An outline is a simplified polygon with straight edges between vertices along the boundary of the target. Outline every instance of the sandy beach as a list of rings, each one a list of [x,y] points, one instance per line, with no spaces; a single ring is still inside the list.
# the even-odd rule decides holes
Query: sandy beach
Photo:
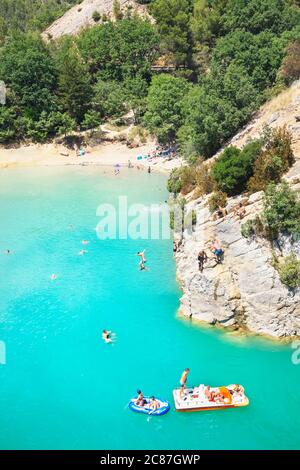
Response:
[[[129,160],[134,167],[148,168],[150,166],[153,171],[157,171],[169,173],[172,169],[182,165],[182,161],[180,157],[171,159],[159,157],[149,160],[144,157],[155,150],[155,143],[151,142],[137,148],[131,149],[119,142],[107,142],[95,147],[87,147],[86,152],[84,156],[77,156],[75,150],[70,150],[63,146],[52,143],[40,145],[36,144],[31,144],[27,146],[22,146],[18,148],[8,149],[0,148],[0,168],[14,167],[35,166],[70,165],[94,165],[113,166],[118,164],[121,166],[127,166]],[[143,159],[136,159],[142,154]]]

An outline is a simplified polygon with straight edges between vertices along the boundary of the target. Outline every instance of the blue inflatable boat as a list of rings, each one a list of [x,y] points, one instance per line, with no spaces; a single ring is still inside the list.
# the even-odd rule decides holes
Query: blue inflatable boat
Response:
[[[144,397],[146,403],[144,406],[136,405],[136,399],[132,399],[129,403],[129,407],[132,411],[140,413],[143,413],[152,416],[161,416],[165,414],[170,410],[170,406],[169,402],[161,399],[156,398],[156,399],[160,406],[155,411],[149,406],[151,402],[151,398],[149,397]]]

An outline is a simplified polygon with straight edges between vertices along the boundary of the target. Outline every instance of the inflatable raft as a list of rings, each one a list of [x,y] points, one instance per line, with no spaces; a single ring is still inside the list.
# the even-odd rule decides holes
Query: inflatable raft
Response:
[[[129,407],[132,411],[149,415],[154,416],[161,416],[165,414],[170,410],[170,406],[169,402],[161,399],[156,398],[157,402],[159,403],[159,407],[157,410],[153,411],[153,409],[148,405],[152,402],[150,397],[144,397],[146,403],[143,407],[139,405],[136,405],[136,399],[132,399],[129,403]]]
[[[174,389],[173,394],[176,411],[200,411],[222,409],[249,406],[249,400],[245,394],[244,389],[241,385],[233,384],[228,386],[214,387],[209,387],[202,384],[198,387],[190,388],[185,389],[184,394],[180,396],[180,389]]]

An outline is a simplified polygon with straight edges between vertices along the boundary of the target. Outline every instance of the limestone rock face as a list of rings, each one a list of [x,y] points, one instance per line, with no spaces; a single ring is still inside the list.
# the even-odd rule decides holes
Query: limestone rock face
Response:
[[[183,288],[183,296],[181,300],[181,310],[184,315],[213,324],[218,324],[228,327],[241,327],[256,333],[269,335],[278,338],[300,336],[300,288],[295,292],[291,292],[281,283],[277,272],[272,265],[272,250],[281,249],[284,255],[289,254],[292,248],[296,253],[300,252],[300,244],[291,246],[289,240],[281,238],[279,247],[273,247],[264,239],[256,239],[248,240],[241,235],[241,224],[259,212],[262,206],[262,196],[260,192],[248,198],[247,215],[243,221],[239,220],[231,213],[222,220],[213,221],[204,201],[199,200],[188,203],[188,210],[194,209],[197,213],[197,226],[193,232],[187,232],[183,234],[182,244],[176,255],[178,270],[178,276]],[[215,239],[219,239],[225,253],[222,264],[217,264],[207,245]],[[197,258],[198,252],[204,248],[209,258],[202,273],[199,271]]]

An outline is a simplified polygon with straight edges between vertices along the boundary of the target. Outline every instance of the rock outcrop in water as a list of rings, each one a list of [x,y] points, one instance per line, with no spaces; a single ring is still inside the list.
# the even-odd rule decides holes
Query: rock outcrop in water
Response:
[[[244,328],[253,332],[279,338],[300,336],[300,288],[293,292],[281,283],[278,273],[272,265],[273,253],[285,256],[293,251],[300,257],[300,242],[291,246],[289,239],[282,239],[272,247],[264,238],[247,239],[241,235],[241,224],[261,213],[263,193],[257,193],[247,198],[243,197],[246,207],[247,216],[241,221],[234,217],[232,209],[242,198],[230,199],[227,207],[228,215],[223,219],[214,221],[208,209],[206,199],[202,198],[189,202],[187,209],[197,211],[197,225],[193,233],[184,232],[181,248],[176,255],[178,270],[178,277],[183,287],[183,296],[181,300],[181,310],[184,315],[212,324],[217,324],[225,327]],[[231,144],[241,147],[251,138],[258,137],[265,124],[274,127],[286,125],[293,135],[293,147],[296,163],[285,177],[295,190],[300,188],[300,127],[297,123],[300,115],[300,85],[298,81],[288,90],[263,107],[252,122],[232,140]],[[208,244],[215,239],[219,239],[225,251],[223,264],[217,264],[212,258],[205,265],[203,273],[199,272],[197,257],[199,251],[204,247],[209,254]]]
[[[247,217],[242,221],[236,219],[232,213],[223,219],[214,222],[204,201],[193,201],[188,208],[196,210],[198,219],[197,227],[193,233],[185,233],[182,244],[176,256],[178,269],[178,277],[182,285],[184,294],[181,300],[181,310],[184,315],[213,324],[217,324],[227,327],[244,328],[256,333],[279,337],[300,336],[300,290],[293,292],[289,291],[281,282],[278,274],[272,265],[272,251],[267,241],[262,238],[248,240],[241,235],[241,224],[260,211],[262,202],[262,193],[257,193],[249,198],[247,202]],[[207,244],[215,239],[219,239],[225,251],[223,263],[218,265],[211,254],[202,273],[199,271],[197,257],[199,250],[205,248],[208,255]],[[284,254],[289,252],[289,242],[285,239],[280,248]],[[300,254],[300,243],[292,248]],[[275,251],[279,251],[279,247],[273,247]]]

